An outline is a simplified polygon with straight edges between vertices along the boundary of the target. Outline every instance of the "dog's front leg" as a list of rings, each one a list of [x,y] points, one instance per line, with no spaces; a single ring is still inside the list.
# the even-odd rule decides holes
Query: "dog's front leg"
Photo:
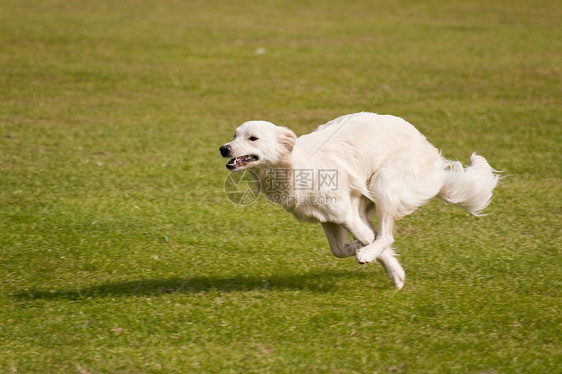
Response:
[[[328,240],[332,254],[336,257],[340,258],[344,258],[356,255],[356,250],[363,246],[359,243],[355,242],[347,243],[347,232],[345,227],[339,224],[328,222],[321,224],[324,230],[326,236]]]

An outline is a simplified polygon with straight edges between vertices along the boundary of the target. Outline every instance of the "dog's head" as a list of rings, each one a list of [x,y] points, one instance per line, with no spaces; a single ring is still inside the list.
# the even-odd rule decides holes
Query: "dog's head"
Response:
[[[276,126],[270,122],[262,121],[249,121],[239,126],[235,132],[233,141],[227,143],[220,147],[220,152],[223,157],[227,158],[231,158],[226,165],[229,170],[233,171],[265,165],[271,167],[277,165],[285,159],[292,151],[296,141],[296,135],[288,128]]]

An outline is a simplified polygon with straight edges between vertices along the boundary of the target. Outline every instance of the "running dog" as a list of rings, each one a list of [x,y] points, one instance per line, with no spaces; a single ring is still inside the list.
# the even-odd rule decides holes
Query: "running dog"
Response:
[[[401,289],[405,281],[405,274],[392,248],[394,222],[407,215],[436,196],[447,202],[460,206],[476,216],[488,205],[500,177],[482,156],[472,153],[470,165],[464,168],[460,162],[446,160],[436,148],[413,126],[403,119],[393,116],[362,112],[343,116],[320,126],[312,133],[298,137],[290,130],[265,121],[248,121],[235,130],[234,140],[220,147],[221,156],[230,159],[226,165],[229,170],[236,171],[251,168],[260,180],[263,193],[281,204],[300,221],[321,223],[334,256],[341,258],[355,256],[359,263],[364,264],[379,260],[396,288]],[[378,220],[376,231],[371,221],[376,213]],[[348,242],[348,232],[354,241]]]

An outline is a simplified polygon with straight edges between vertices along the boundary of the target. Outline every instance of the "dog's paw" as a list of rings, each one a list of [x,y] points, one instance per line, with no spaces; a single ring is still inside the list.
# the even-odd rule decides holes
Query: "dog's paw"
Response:
[[[395,288],[399,290],[402,289],[405,283],[405,275],[404,271],[400,268],[399,271],[393,272],[388,274],[389,277]]]
[[[404,279],[394,280],[392,280],[394,287],[398,290],[402,289],[405,283],[405,277]]]
[[[365,264],[370,263],[376,260],[377,251],[371,249],[367,247],[364,247],[357,252],[356,257],[358,263],[361,264]]]

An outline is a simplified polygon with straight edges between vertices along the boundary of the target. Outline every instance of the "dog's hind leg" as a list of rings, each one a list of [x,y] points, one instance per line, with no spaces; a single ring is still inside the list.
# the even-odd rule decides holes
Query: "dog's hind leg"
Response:
[[[392,248],[386,248],[382,253],[379,258],[380,261],[387,274],[388,277],[397,289],[401,289],[405,282],[405,273],[402,267],[396,258],[396,254]]]
[[[356,239],[361,248],[372,244],[375,239],[375,232],[369,223],[363,221],[363,219],[358,215],[349,215],[345,221],[344,226],[347,231]]]
[[[379,227],[377,231],[376,239],[371,243],[360,249],[357,253],[357,261],[363,264],[375,261],[377,258],[381,257],[383,253],[394,241],[392,232],[393,228],[394,220],[391,215],[381,214],[380,210],[377,206],[377,211],[379,218]]]
[[[396,254],[390,246],[382,252],[378,259],[379,259],[388,277],[396,288],[400,289],[403,287],[405,280],[405,273],[402,267],[396,258]],[[376,211],[375,204],[366,197],[362,199],[362,204],[360,210],[361,219],[374,231],[376,231],[371,221]],[[357,250],[363,247],[361,244],[356,247]]]
[[[439,176],[429,178],[429,182],[419,176],[424,174],[418,170],[422,167],[414,163],[413,167],[407,162],[399,160],[391,160],[380,168],[370,181],[368,187],[371,194],[370,198],[375,204],[379,223],[376,238],[373,243],[366,246],[357,252],[357,262],[362,263],[372,262],[380,257],[385,250],[390,248],[394,241],[393,234],[394,221],[412,212],[419,206],[435,195],[439,190],[434,187],[440,185],[432,182]],[[431,163],[427,170],[435,172]],[[425,186],[420,190],[418,185]]]
[[[401,289],[405,281],[405,274],[403,269],[395,256],[394,252],[390,247],[393,241],[392,234],[392,224],[381,225],[375,241],[375,233],[369,220],[365,222],[365,217],[350,215],[346,221],[345,227],[357,240],[354,242],[346,245],[348,255],[352,255],[351,250],[356,251],[357,260],[361,263],[365,263],[380,259],[383,267],[396,288]],[[361,261],[359,257],[363,255],[368,255],[367,260]],[[343,242],[345,241],[345,232],[342,234]],[[388,222],[379,218],[380,222]],[[338,226],[342,228],[340,225],[332,224]]]
[[[354,243],[347,243],[347,233],[346,229],[342,225],[330,222],[321,224],[324,230],[326,236],[328,240],[332,253],[335,257],[342,258],[353,256],[356,254],[357,246],[354,245]]]

